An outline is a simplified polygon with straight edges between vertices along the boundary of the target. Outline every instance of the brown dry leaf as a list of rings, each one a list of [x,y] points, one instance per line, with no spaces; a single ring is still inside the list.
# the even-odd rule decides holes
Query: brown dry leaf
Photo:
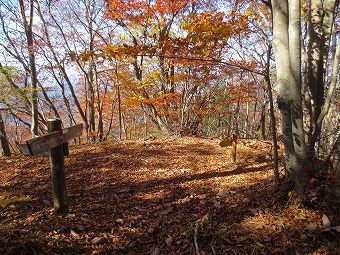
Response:
[[[150,255],[159,255],[161,251],[162,250],[158,247],[154,247],[150,249]]]
[[[230,193],[229,190],[221,190],[215,195],[218,196],[223,197]]]
[[[257,241],[255,241],[255,243],[259,248],[263,248],[264,246],[264,245]]]
[[[340,233],[340,225],[337,226],[328,228],[324,230],[324,232],[327,231],[335,230],[336,231],[339,233]]]
[[[335,230],[340,233],[340,225],[339,225],[335,227],[332,227],[333,230]]]
[[[173,207],[170,207],[160,212],[161,215],[166,215],[170,213],[171,211],[172,213]]]
[[[196,222],[200,227],[197,242],[200,254],[288,254],[293,246],[302,254],[322,253],[314,247],[324,248],[327,254],[337,254],[338,246],[325,241],[324,237],[334,236],[335,231],[340,231],[340,226],[325,229],[333,232],[320,236],[318,231],[324,228],[321,221],[320,210],[335,224],[340,221],[339,215],[324,207],[322,203],[312,203],[322,208],[307,208],[293,197],[287,201],[286,191],[274,184],[273,179],[272,162],[268,161],[264,164],[255,161],[259,158],[266,159],[265,153],[270,152],[271,146],[257,140],[253,145],[259,150],[252,150],[249,145],[249,139],[241,139],[236,164],[230,163],[230,151],[219,147],[216,139],[187,137],[183,138],[160,138],[151,142],[146,146],[142,146],[140,141],[120,141],[81,145],[70,148],[70,157],[64,158],[67,172],[70,207],[74,217],[60,217],[55,215],[50,190],[50,172],[38,170],[49,166],[49,158],[14,157],[11,163],[0,157],[0,194],[5,190],[14,195],[27,194],[33,198],[29,205],[25,203],[18,204],[15,209],[0,210],[0,218],[5,227],[0,229],[0,254],[43,254],[93,254],[112,253],[161,255],[162,254],[195,254],[192,235]],[[55,239],[68,244],[64,251],[55,248]],[[18,229],[28,229],[29,233],[7,230],[7,224]],[[24,187],[26,183],[35,183],[30,190]],[[31,233],[38,229],[42,240]],[[218,209],[213,206],[216,201],[224,208]],[[322,186],[318,184],[322,179],[316,178],[315,187]],[[115,221],[119,218],[124,220],[124,225]],[[316,191],[312,194],[312,198],[320,193]],[[268,208],[264,213],[260,208]],[[76,240],[77,234],[82,238]],[[312,222],[318,224],[307,225]]]
[[[86,228],[82,225],[78,225],[80,224],[76,225],[77,230],[83,232],[85,229]]]
[[[214,204],[214,208],[215,207],[219,209],[223,207],[223,204],[222,206],[220,202],[215,202]]]
[[[155,229],[151,227],[150,228],[149,227],[147,231],[150,235],[151,234],[155,232]]]
[[[166,245],[169,247],[172,245],[173,241],[174,240],[170,237],[168,237],[165,241]]]
[[[270,242],[272,239],[272,237],[270,236],[265,236],[264,239],[265,242]]]
[[[309,230],[307,231],[312,232],[318,228],[318,225],[315,223],[312,223],[308,224],[305,228],[305,230]]]
[[[126,193],[131,191],[131,188],[129,187],[124,187],[126,188],[122,188],[122,189],[117,192],[119,193]]]
[[[170,203],[164,203],[163,207],[164,205],[164,208],[170,208],[172,206],[172,202],[168,202]]]
[[[91,242],[91,243],[96,244],[102,244],[110,242],[108,241],[110,240],[106,237],[95,237]]]
[[[242,202],[242,203],[247,204],[251,201],[250,200],[249,198],[244,198]]]
[[[323,228],[326,229],[331,227],[331,224],[329,219],[325,214],[322,216]]]
[[[116,222],[122,225],[123,225],[125,221],[123,221],[125,220],[120,218],[116,220]]]
[[[81,238],[80,235],[73,230],[71,230],[70,233],[74,238],[79,239]]]
[[[259,214],[258,211],[258,209],[254,209],[250,208],[248,209],[252,214],[256,215],[255,216]]]

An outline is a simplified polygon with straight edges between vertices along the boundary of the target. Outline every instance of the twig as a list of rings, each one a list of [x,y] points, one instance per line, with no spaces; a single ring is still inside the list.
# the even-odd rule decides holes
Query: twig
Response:
[[[199,255],[200,255],[200,254],[197,242],[198,231],[199,223],[196,223],[195,229],[194,232],[194,243],[196,251],[196,254]]]
[[[251,254],[249,255],[253,255],[255,251],[256,247],[254,245],[254,247]]]
[[[216,252],[213,246],[211,246],[211,249],[213,253],[213,255],[216,255]]]

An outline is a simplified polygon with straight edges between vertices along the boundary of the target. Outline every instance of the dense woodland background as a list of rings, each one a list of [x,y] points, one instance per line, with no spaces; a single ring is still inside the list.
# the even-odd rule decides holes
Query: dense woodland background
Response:
[[[316,0],[290,1],[288,7],[288,1],[227,1],[191,0],[151,1],[53,0],[45,1],[1,0],[0,61],[0,121],[1,139],[4,156],[17,151],[16,141],[22,142],[29,138],[45,133],[47,118],[61,118],[65,127],[84,122],[85,135],[80,142],[92,142],[115,139],[138,139],[150,136],[203,134],[209,136],[225,136],[237,131],[242,138],[273,139],[276,145],[276,136],[285,143],[287,179],[295,181],[300,178],[306,183],[305,173],[315,170],[300,168],[315,158],[322,158],[333,164],[332,176],[339,174],[339,45],[339,26],[338,1],[333,0],[321,1]]]

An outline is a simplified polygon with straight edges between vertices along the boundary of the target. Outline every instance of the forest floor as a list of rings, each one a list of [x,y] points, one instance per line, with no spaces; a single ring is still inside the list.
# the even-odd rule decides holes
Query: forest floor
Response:
[[[66,178],[70,213],[64,216],[54,214],[50,176],[49,159],[45,157],[29,157],[18,155],[7,158],[0,158],[0,254],[52,254],[148,254],[152,255],[173,254],[213,255],[218,254],[295,254],[340,254],[340,237],[336,229],[326,229],[340,224],[339,209],[328,207],[320,196],[325,181],[321,171],[310,180],[309,194],[302,203],[291,193],[287,194],[285,185],[275,185],[272,167],[272,147],[270,142],[239,139],[236,164],[231,162],[230,147],[220,148],[218,139],[193,137],[169,137],[143,141],[116,141],[70,147],[70,156],[65,157]],[[328,171],[321,163],[315,162],[314,166]]]

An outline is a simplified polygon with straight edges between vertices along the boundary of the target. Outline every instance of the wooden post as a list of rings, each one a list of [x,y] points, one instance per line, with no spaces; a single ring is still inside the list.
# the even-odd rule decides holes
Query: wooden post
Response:
[[[63,143],[63,155],[65,156],[69,156],[69,149],[68,142],[64,142],[66,143]]]
[[[236,160],[236,155],[237,139],[237,132],[235,132],[237,131],[233,132],[232,141],[232,150],[231,148],[232,156],[232,162],[235,162]]]
[[[67,194],[65,178],[64,161],[64,154],[63,149],[64,145],[61,144],[51,149],[50,150],[50,162],[51,172],[52,190],[53,194],[54,206],[57,214],[67,214],[69,210],[67,200]],[[48,133],[58,131],[62,132],[61,121],[60,119],[51,119],[47,121]]]
[[[75,138],[81,136],[83,128],[83,124],[78,124],[67,128],[61,129],[61,119],[51,119],[47,121],[48,133],[31,139],[27,140],[25,144],[19,144],[20,151],[25,155],[32,156],[46,154],[47,150],[49,152],[51,172],[52,189],[55,211],[59,214],[64,214],[68,213],[67,194],[65,179],[64,156],[68,155],[68,146],[67,141]]]

